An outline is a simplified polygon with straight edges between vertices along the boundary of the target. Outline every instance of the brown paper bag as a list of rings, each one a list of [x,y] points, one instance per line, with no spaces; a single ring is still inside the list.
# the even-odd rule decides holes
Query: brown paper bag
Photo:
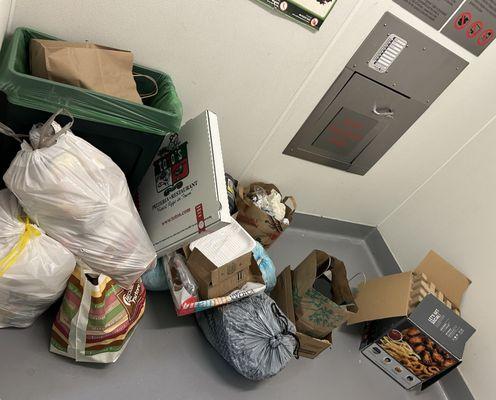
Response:
[[[142,103],[133,75],[133,56],[131,52],[88,43],[75,43],[62,41],[31,39],[30,44],[30,62],[32,75],[42,78],[91,90],[138,103]]]
[[[269,194],[273,188],[278,192],[281,193],[275,185],[257,182],[252,184],[247,188],[239,187],[236,199],[236,204],[238,211],[236,218],[238,223],[256,240],[260,242],[265,247],[269,247],[281,234],[289,225],[283,224],[256,206],[248,196],[248,193],[252,192],[255,186],[259,186]],[[286,205],[286,212],[285,217],[291,223],[296,207],[296,202],[293,196],[288,196],[283,199],[285,205],[288,201],[292,201],[292,208]]]
[[[353,313],[348,310],[356,311],[352,294],[348,284],[344,264],[340,261],[319,250],[313,250],[298,266],[293,272],[293,301],[295,310],[296,326],[298,331],[319,339],[326,337],[332,330],[340,326],[348,320]],[[314,288],[315,280],[320,277],[325,280],[325,273],[331,271],[332,276],[329,297]]]

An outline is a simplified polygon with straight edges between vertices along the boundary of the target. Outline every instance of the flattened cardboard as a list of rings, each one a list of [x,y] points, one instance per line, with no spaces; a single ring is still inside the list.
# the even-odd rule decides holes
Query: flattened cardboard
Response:
[[[359,309],[357,313],[351,317],[348,323],[353,324],[387,318],[408,316],[413,275],[413,271],[377,278],[360,285],[356,299],[356,303]],[[430,251],[414,271],[425,274],[430,282],[434,283],[450,302],[460,309],[462,297],[471,282],[466,276],[433,251]]]
[[[205,111],[197,117],[187,122],[181,129],[177,136],[173,135],[166,137],[153,162],[142,181],[138,190],[140,215],[159,257],[174,251],[206,234],[211,233],[231,222],[230,217],[217,117],[213,112]]]
[[[463,295],[471,283],[471,280],[435,252],[431,250],[426,256],[415,270],[417,272],[424,273],[427,277],[429,281],[433,282],[436,286],[448,299],[452,303],[460,310],[460,307]]]

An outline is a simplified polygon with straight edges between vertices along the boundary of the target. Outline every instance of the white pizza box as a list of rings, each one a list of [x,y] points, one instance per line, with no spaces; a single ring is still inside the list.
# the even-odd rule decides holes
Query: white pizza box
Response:
[[[206,111],[184,124],[178,134],[171,134],[167,136],[138,188],[138,203],[141,218],[159,257],[178,249],[206,234],[211,233],[231,223],[217,117],[212,111]]]

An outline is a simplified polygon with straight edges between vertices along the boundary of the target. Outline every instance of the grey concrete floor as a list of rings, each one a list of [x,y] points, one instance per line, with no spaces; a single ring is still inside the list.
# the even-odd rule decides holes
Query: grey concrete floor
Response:
[[[306,400],[310,399],[423,400],[447,399],[438,383],[421,393],[411,393],[404,390],[359,354],[360,330],[356,327],[344,327],[335,332],[333,349],[324,352],[315,360],[295,359],[276,377],[260,383],[250,382],[234,372],[205,340],[192,317],[176,317],[169,292],[149,293],[147,309],[144,317],[122,357],[113,365],[78,364],[67,358],[49,353],[49,338],[51,325],[56,309],[50,310],[31,327],[23,330],[13,329],[0,330],[0,400],[136,399],[179,400],[185,399],[218,400],[244,399],[255,400],[267,399]],[[288,265],[297,265],[312,249],[321,249],[343,260],[348,268],[348,276],[363,270],[369,278],[381,274],[377,264],[363,240],[291,228],[273,246],[270,252],[279,270]]]

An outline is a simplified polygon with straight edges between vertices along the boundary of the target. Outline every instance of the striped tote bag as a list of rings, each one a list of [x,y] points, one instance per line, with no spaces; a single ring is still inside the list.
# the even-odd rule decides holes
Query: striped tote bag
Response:
[[[78,265],[69,279],[62,304],[53,324],[50,347],[51,352],[69,357],[81,362],[111,363],[116,361],[124,350],[136,326],[144,313],[146,301],[146,291],[141,279],[135,282],[131,289],[124,289],[113,280],[105,275],[91,275],[84,272],[82,267]]]

